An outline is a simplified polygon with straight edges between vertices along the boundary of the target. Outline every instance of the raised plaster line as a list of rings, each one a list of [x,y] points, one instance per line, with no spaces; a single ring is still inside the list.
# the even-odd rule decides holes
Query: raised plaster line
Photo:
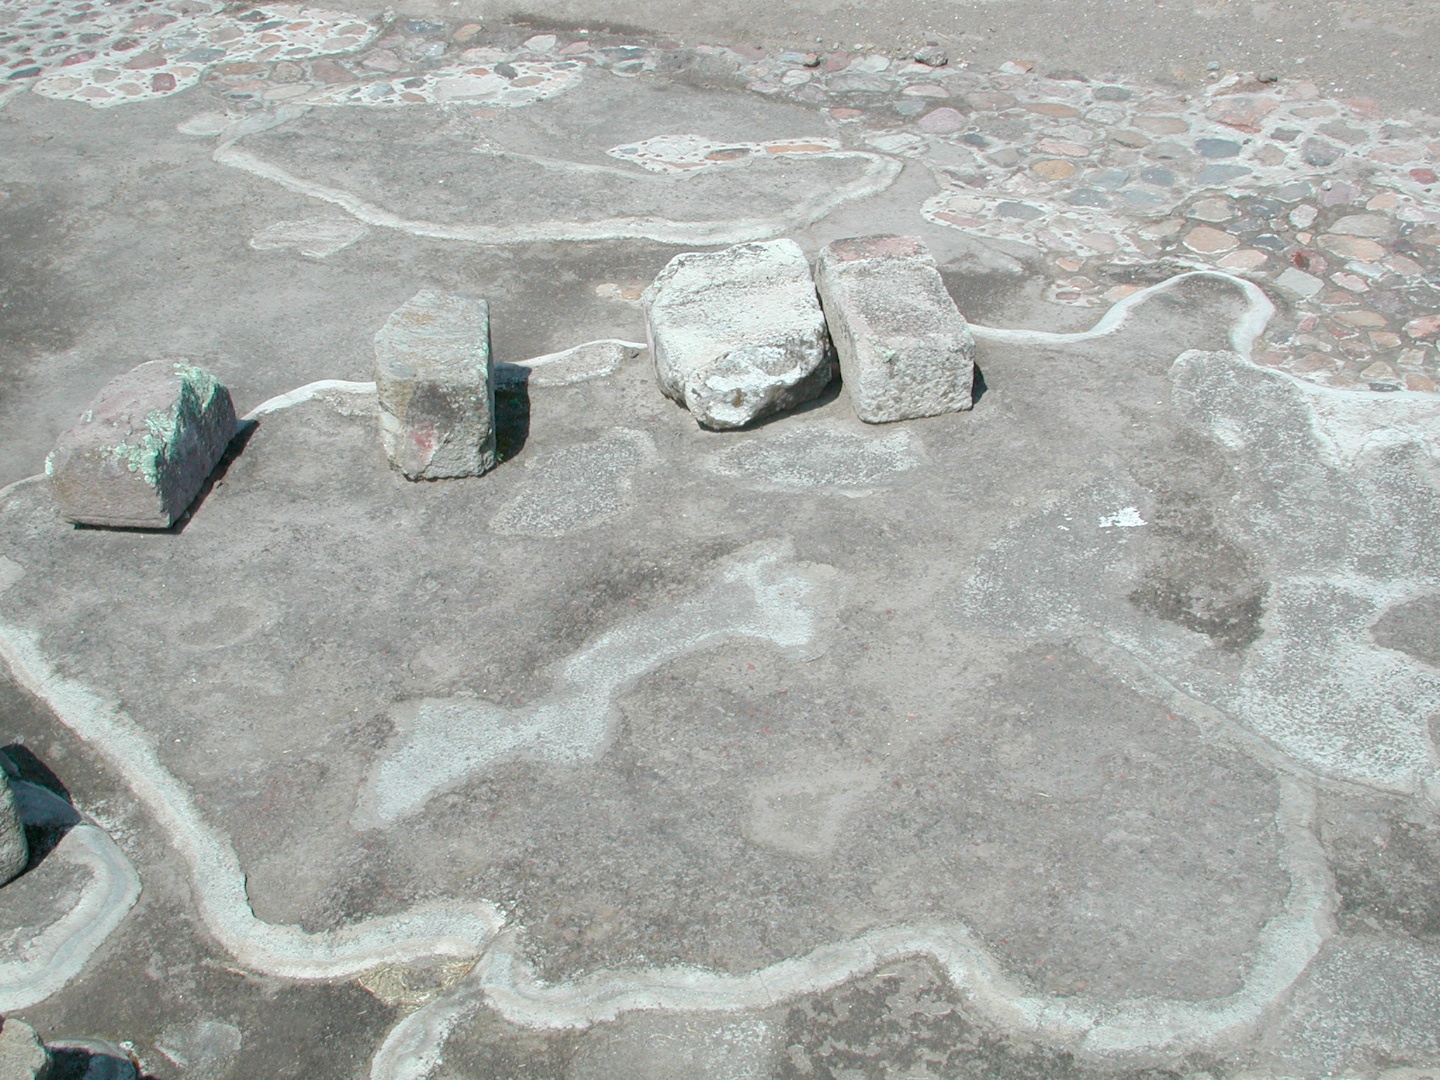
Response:
[[[1368,452],[1401,445],[1416,445],[1440,461],[1440,395],[1416,391],[1392,391],[1381,395],[1318,385],[1291,374],[1254,364],[1252,348],[1275,313],[1274,305],[1258,284],[1217,270],[1199,270],[1183,273],[1118,300],[1089,331],[1055,332],[987,327],[971,323],[971,331],[977,340],[1013,344],[1063,345],[1093,340],[1116,332],[1142,303],[1190,279],[1205,278],[1228,282],[1242,293],[1246,306],[1230,329],[1229,339],[1233,351],[1254,367],[1285,379],[1302,391],[1310,410],[1310,426],[1321,449],[1335,465],[1352,466]]]
[[[432,1070],[452,1029],[488,1004],[513,1024],[542,1029],[584,1028],[633,1010],[730,1011],[764,1008],[829,989],[907,956],[929,955],[943,966],[951,982],[987,1020],[1007,1031],[1063,1047],[1095,1060],[1155,1061],[1232,1042],[1253,1031],[1290,990],[1331,932],[1332,888],[1324,857],[1313,831],[1314,797],[1308,786],[1280,776],[1280,804],[1275,815],[1281,838],[1280,862],[1292,881],[1281,911],[1260,930],[1251,967],[1241,989],[1228,997],[1196,1002],[1161,999],[1133,999],[1112,1003],[1069,997],[1026,995],[962,924],[884,928],[739,976],[680,966],[595,975],[563,984],[542,984],[522,956],[518,930],[503,933],[456,989],[395,1026],[372,1061],[371,1080],[420,1080]]]
[[[1118,330],[1135,310],[1152,297],[1172,289],[1187,280],[1207,278],[1225,282],[1237,287],[1246,300],[1245,308],[1232,325],[1229,337],[1233,349],[1248,361],[1251,357],[1252,347],[1275,313],[1274,305],[1262,289],[1252,282],[1220,271],[1198,270],[1180,274],[1125,297],[1113,304],[1090,330],[1075,332],[1058,332],[984,327],[972,323],[970,329],[978,340],[1020,344],[1073,344],[1106,336]]]
[[[268,399],[255,407],[241,419],[249,421],[257,419],[262,416],[307,402],[324,393],[342,393],[360,395],[376,393],[376,385],[374,381],[367,382],[327,379],[309,383],[283,394]]]
[[[300,178],[234,145],[243,133],[228,137],[212,154],[217,163],[246,171],[297,193],[331,203],[368,225],[401,231],[419,237],[495,245],[552,242],[645,239],[672,244],[724,245],[775,238],[792,228],[805,228],[847,203],[881,193],[891,185],[902,170],[899,162],[873,154],[849,151],[811,155],[815,157],[858,158],[867,159],[867,177],[844,188],[818,191],[810,200],[797,206],[787,220],[742,219],[738,221],[681,223],[662,218],[617,218],[587,223],[559,221],[520,226],[448,225],[404,218],[341,189]],[[588,170],[598,166],[576,166]]]
[[[626,349],[643,350],[649,346],[644,342],[637,342],[614,338],[607,338],[586,342],[557,352],[544,354],[524,360],[513,362],[518,367],[536,368],[560,361],[570,359],[582,350],[599,345],[615,345]]]
[[[0,963],[0,1013],[24,1009],[47,999],[80,973],[94,953],[125,918],[140,896],[142,883],[129,860],[104,830],[86,820],[75,821],[48,857],[86,869],[89,878],[75,907],[20,947],[25,959]],[[14,781],[27,822],[37,818],[74,820],[75,808],[46,788],[23,781]]]
[[[73,680],[61,675],[44,655],[34,634],[0,621],[0,652],[19,685],[48,706],[62,723],[108,758],[188,863],[195,902],[207,927],[240,963],[256,971],[299,979],[340,978],[385,962],[403,963],[434,955],[474,957],[504,922],[497,907],[487,903],[419,905],[407,914],[370,919],[345,929],[311,934],[298,927],[268,923],[255,916],[249,904],[243,871],[232,847],[204,820],[188,790],[161,764],[146,736],[123,712]]]

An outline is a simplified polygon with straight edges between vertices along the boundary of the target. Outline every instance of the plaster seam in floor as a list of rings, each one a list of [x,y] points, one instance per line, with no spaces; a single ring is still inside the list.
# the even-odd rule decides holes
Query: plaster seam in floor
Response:
[[[540,984],[523,958],[517,929],[503,932],[458,987],[399,1023],[374,1057],[370,1080],[418,1080],[432,1070],[452,1029],[487,1004],[513,1024],[544,1029],[583,1028],[632,1010],[731,1011],[766,1007],[831,988],[892,962],[919,955],[933,956],[976,1013],[1009,1032],[1066,1047],[1095,1060],[1155,1061],[1199,1049],[1214,1050],[1251,1032],[1292,987],[1332,932],[1333,889],[1324,856],[1313,831],[1314,797],[1309,787],[1282,776],[1276,820],[1282,837],[1281,862],[1291,882],[1282,910],[1260,932],[1251,969],[1240,991],[1225,998],[1196,1002],[1139,999],[1107,1004],[1028,994],[1004,975],[997,961],[961,925],[880,929],[744,975],[726,975],[689,967],[660,968],[644,972],[602,973],[564,984]]]
[[[888,189],[902,171],[901,163],[889,157],[858,151],[826,152],[810,156],[843,160],[860,159],[867,163],[864,177],[848,186],[828,191],[796,206],[785,220],[759,219],[686,223],[657,218],[617,218],[585,223],[566,221],[545,222],[522,226],[451,225],[406,218],[386,210],[346,190],[303,179],[237,146],[237,141],[253,131],[248,128],[242,133],[229,135],[211,155],[217,163],[244,171],[294,192],[335,205],[367,225],[401,231],[414,236],[494,245],[576,241],[648,239],[665,244],[725,245],[770,239],[815,223],[847,203],[877,195]],[[570,162],[539,159],[549,167],[584,172],[602,168],[609,172],[619,170]],[[296,110],[280,110],[274,120],[275,125],[301,114]]]
[[[90,874],[77,905],[21,946],[23,960],[0,962],[0,1013],[20,1010],[45,1000],[77,976],[112,932],[122,923],[141,894],[141,882],[133,866],[106,831],[91,822],[80,820],[73,823],[59,843],[46,857],[79,866]],[[19,780],[14,785],[24,802],[40,805],[49,815],[75,813],[72,806],[45,787]]]

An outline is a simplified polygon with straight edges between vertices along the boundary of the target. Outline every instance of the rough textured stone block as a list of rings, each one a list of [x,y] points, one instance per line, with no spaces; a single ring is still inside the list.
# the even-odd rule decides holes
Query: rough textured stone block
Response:
[[[835,241],[822,250],[816,269],[817,287],[839,359],[842,376],[859,418],[870,423],[891,422],[972,408],[974,342],[967,323],[948,294],[933,260],[920,239],[900,236],[873,236]]]
[[[686,253],[673,258],[644,294],[648,341],[663,393],[686,406],[704,428],[734,429],[816,397],[835,376],[834,356],[807,261],[794,241],[746,243],[714,253]]]
[[[376,376],[382,442],[392,464],[412,480],[450,478],[480,475],[496,465],[495,403],[487,302],[475,297],[425,290],[392,314],[375,338]]]
[[[0,1060],[0,1080],[47,1080],[52,1074],[51,1057],[30,1025],[13,1018],[4,1018],[0,1023]]]
[[[0,766],[0,885],[4,885],[22,872],[28,863],[29,855],[28,841],[11,784],[4,768]]]
[[[145,363],[106,384],[76,425],[63,434],[47,458],[45,467],[56,506],[65,518],[76,523],[120,527],[167,528],[191,505],[236,432],[236,417],[229,392],[212,374],[183,361],[163,360]]]

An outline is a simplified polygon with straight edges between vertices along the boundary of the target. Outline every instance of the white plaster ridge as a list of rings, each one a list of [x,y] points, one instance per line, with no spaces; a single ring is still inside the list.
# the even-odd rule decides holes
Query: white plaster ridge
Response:
[[[70,863],[85,870],[90,877],[74,907],[20,947],[24,958],[18,961],[0,961],[0,1013],[23,1009],[49,998],[82,971],[92,955],[125,918],[140,896],[142,883],[129,860],[104,830],[85,820],[73,821],[78,815],[71,805],[47,789],[27,782],[14,781],[24,819],[29,822],[63,816],[74,823],[46,859]]]
[[[740,976],[683,966],[600,973],[566,983],[542,984],[522,954],[518,929],[504,931],[467,976],[451,991],[393,1028],[372,1062],[371,1080],[421,1080],[438,1063],[450,1031],[487,1004],[513,1024],[542,1029],[584,1028],[633,1010],[734,1011],[763,1008],[834,987],[886,964],[919,954],[933,956],[976,1013],[1007,1032],[1069,1049],[1090,1060],[1141,1064],[1232,1044],[1255,1030],[1288,993],[1332,931],[1333,892],[1325,860],[1313,830],[1314,794],[1308,786],[1282,775],[1276,819],[1281,838],[1280,860],[1291,884],[1281,910],[1261,929],[1242,988],[1228,997],[1207,1000],[1133,999],[1112,1003],[1024,993],[962,924],[882,928]]]
[[[615,699],[624,688],[649,671],[677,657],[736,636],[761,638],[785,649],[808,644],[816,635],[828,601],[820,581],[834,576],[832,568],[791,564],[790,541],[762,541],[739,550],[722,566],[719,582],[668,609],[620,623],[591,642],[563,664],[549,693],[530,709],[506,709],[470,695],[412,701],[396,709],[397,740],[369,774],[351,821],[357,828],[384,827],[422,808],[432,796],[506,756],[523,753],[558,761],[576,761],[595,754],[603,745],[616,716]]]
[[[307,402],[324,393],[343,393],[361,395],[376,393],[376,385],[374,381],[364,382],[328,379],[311,382],[288,392],[268,399],[246,413],[242,420],[255,420],[262,416]]]
[[[108,758],[188,863],[195,902],[207,927],[240,963],[256,971],[302,979],[344,977],[383,962],[405,962],[433,955],[468,957],[476,955],[504,922],[498,907],[487,902],[420,905],[406,914],[371,919],[341,930],[310,934],[298,927],[269,924],[256,917],[249,905],[243,872],[233,848],[204,820],[187,789],[161,764],[146,736],[123,712],[77,682],[61,675],[44,655],[34,634],[0,621],[0,652],[19,685],[47,705],[64,725]]]
[[[815,223],[847,203],[881,193],[890,187],[901,171],[901,162],[879,155],[857,151],[838,151],[808,156],[822,158],[860,158],[866,162],[864,177],[845,186],[820,188],[781,219],[743,219],[709,222],[680,222],[661,217],[621,217],[585,223],[561,220],[509,226],[451,225],[402,217],[343,189],[304,179],[235,145],[246,135],[300,115],[294,108],[286,116],[279,113],[269,124],[231,127],[212,156],[217,163],[245,171],[297,193],[331,203],[368,225],[398,230],[419,237],[495,245],[550,242],[646,239],[670,244],[727,245],[773,238]],[[609,168],[539,159],[547,167],[589,172]]]
[[[1164,281],[1140,290],[1114,303],[1090,330],[1075,332],[1057,332],[983,327],[971,322],[970,328],[976,340],[1021,344],[1062,344],[1077,343],[1107,336],[1120,328],[1138,307],[1153,297],[1192,279],[1211,279],[1226,282],[1237,288],[1245,299],[1245,308],[1232,325],[1229,337],[1232,348],[1246,360],[1250,361],[1253,345],[1274,315],[1275,307],[1263,290],[1253,282],[1218,271],[1198,270],[1179,274]]]

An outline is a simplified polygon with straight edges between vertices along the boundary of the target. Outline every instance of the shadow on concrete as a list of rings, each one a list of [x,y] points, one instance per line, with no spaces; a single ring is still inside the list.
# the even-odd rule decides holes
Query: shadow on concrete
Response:
[[[496,392],[495,407],[495,422],[497,462],[501,463],[511,460],[521,452],[528,438],[530,425],[530,397],[528,389],[529,372],[527,371],[517,384]]]
[[[118,1048],[104,1047],[97,1043],[92,1046],[87,1039],[84,1045],[76,1043],[51,1046],[51,1066],[46,1080],[157,1080],[150,1074],[141,1072]]]
[[[15,766],[16,778],[49,794],[43,812],[37,814],[24,788],[17,788],[16,793],[21,802],[30,857],[21,877],[35,870],[58,845],[71,828],[81,820],[79,812],[75,810],[68,790],[55,774],[25,744],[11,743],[0,748],[0,752]]]

